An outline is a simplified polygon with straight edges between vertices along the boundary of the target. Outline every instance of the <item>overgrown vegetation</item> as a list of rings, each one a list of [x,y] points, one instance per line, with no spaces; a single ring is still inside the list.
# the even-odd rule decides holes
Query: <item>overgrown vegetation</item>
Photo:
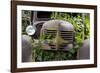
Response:
[[[31,11],[23,10],[22,11],[22,34],[26,34],[26,28],[30,23],[31,15]]]
[[[70,60],[76,59],[77,54],[76,56],[76,54],[78,49],[81,47],[82,43],[82,42],[84,39],[88,39],[89,37],[90,32],[89,28],[90,30],[90,25],[89,14],[77,13],[72,13],[56,12],[52,12],[51,17],[49,18],[53,19],[57,19],[67,21],[71,23],[74,27],[74,31],[75,29],[74,34],[75,34],[74,37],[75,37],[74,42],[74,48],[70,49],[68,52],[58,51],[54,52],[56,51],[46,51],[41,49],[42,47],[42,43],[41,39],[46,39],[45,40],[51,37],[49,34],[49,36],[45,35],[41,37],[40,38],[40,39],[34,39],[33,46],[33,52],[32,50],[33,54],[33,61],[51,61]],[[23,34],[25,33],[25,29],[27,25],[28,23],[29,25],[29,19],[23,17],[22,22]]]

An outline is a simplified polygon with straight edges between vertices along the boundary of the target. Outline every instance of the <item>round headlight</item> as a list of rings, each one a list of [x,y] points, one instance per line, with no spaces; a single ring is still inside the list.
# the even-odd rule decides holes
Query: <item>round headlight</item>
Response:
[[[36,31],[36,27],[31,25],[29,25],[28,27],[27,25],[26,32],[28,35],[34,35],[35,31]]]

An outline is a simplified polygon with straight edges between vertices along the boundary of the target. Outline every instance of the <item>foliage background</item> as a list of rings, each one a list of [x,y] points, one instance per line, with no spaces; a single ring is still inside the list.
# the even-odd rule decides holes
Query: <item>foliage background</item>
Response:
[[[33,55],[33,61],[56,61],[60,60],[58,61],[63,60],[72,60],[77,59],[77,50],[82,46],[82,42],[86,39],[88,39],[90,34],[90,25],[89,14],[87,13],[73,13],[57,12],[52,12],[51,16],[49,17],[52,19],[58,19],[67,21],[71,23],[74,27],[75,31],[74,30],[75,35],[74,44],[75,45],[74,48],[71,49],[67,52],[59,51],[53,52],[55,51],[45,51],[41,49],[42,45],[41,47],[41,41],[37,42],[33,42],[33,51],[32,49]],[[25,30],[26,28],[30,23],[31,15],[31,11],[24,11],[26,10],[22,11],[22,34],[26,34]]]

